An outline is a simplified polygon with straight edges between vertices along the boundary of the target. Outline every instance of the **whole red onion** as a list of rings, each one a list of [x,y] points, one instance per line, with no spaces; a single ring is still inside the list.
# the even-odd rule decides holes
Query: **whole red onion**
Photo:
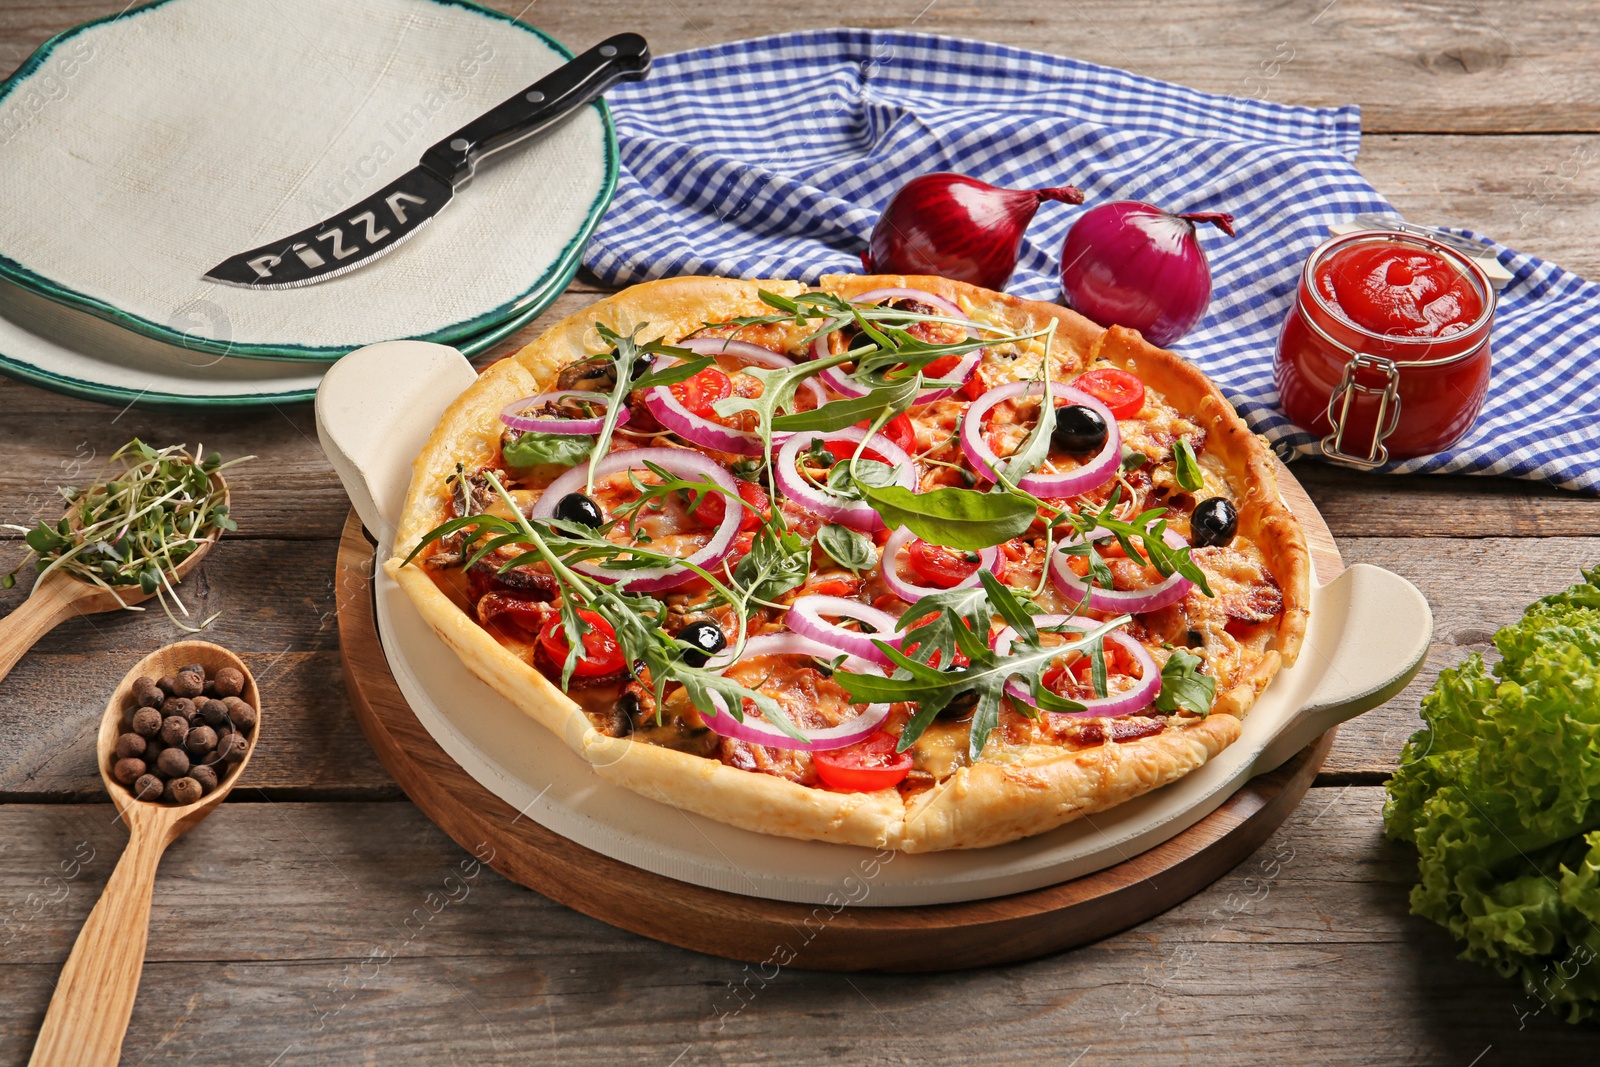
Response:
[[[1081,204],[1082,192],[1071,186],[1033,190],[1014,190],[995,187],[969,176],[940,172],[914,178],[899,189],[886,206],[872,232],[868,252],[862,254],[862,263],[869,273],[937,275],[1001,291],[1015,270],[1024,233],[1041,202],[1051,201]]]
[[[1212,283],[1208,262],[1196,234],[1197,223],[1210,223],[1233,237],[1232,215],[1216,212],[1173,214],[1141,201],[1121,201],[1098,205],[1085,211],[1074,223],[1063,246],[1061,278],[1067,305],[1103,326],[1119,325],[1137,329],[1153,344],[1165,347],[1183,336],[1201,320],[1211,299]]]

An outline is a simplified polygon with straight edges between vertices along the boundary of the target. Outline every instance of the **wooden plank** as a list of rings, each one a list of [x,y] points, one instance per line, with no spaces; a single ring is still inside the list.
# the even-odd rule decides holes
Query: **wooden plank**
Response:
[[[521,0],[503,0],[493,6],[524,17],[572,47],[587,47],[612,28],[625,26],[645,34],[659,54],[763,34],[840,25],[875,29],[923,31],[975,38],[1066,55],[1220,93],[1299,104],[1361,103],[1367,130],[1415,132],[1600,131],[1600,104],[1592,91],[1592,72],[1600,61],[1600,37],[1592,33],[1592,10],[1581,0],[1522,5],[1513,0],[1447,0],[1438,4],[1398,6],[1371,0],[1296,0],[1287,3],[1220,7],[1211,0],[1078,0],[1066,6],[1042,7],[1032,0],[989,0],[985,3],[926,3],[922,0],[815,0],[809,4],[765,5],[757,16],[739,2],[641,5],[622,0],[526,4]],[[52,32],[124,9],[124,0],[11,0],[0,13],[0,69],[11,70]]]
[[[1210,889],[1133,931],[1033,963],[948,975],[833,974],[747,966],[660,945],[583,917],[500,879],[404,804],[228,804],[171,849],[158,877],[145,978],[126,1044],[126,1063],[156,1059],[293,1064],[326,1062],[803,1063],[815,1061],[1110,1064],[1312,1062],[1318,1049],[1337,1062],[1466,1065],[1492,1048],[1481,1064],[1583,1062],[1593,1031],[1563,1024],[1492,971],[1460,962],[1443,932],[1407,912],[1415,855],[1381,837],[1380,788],[1317,789],[1264,848]],[[24,1059],[58,968],[126,837],[105,804],[0,807],[0,898],[10,919],[0,960],[0,1060]]]

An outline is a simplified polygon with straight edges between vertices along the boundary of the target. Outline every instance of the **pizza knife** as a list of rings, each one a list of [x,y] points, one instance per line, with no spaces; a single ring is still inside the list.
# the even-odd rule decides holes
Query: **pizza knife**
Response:
[[[281,289],[310,285],[341,275],[386,254],[419,231],[471,180],[479,161],[543,133],[618,82],[644,79],[652,60],[647,43],[639,34],[623,33],[608,38],[424,151],[419,165],[382,189],[325,220],[279,240],[229,257],[204,274],[209,280],[252,289]]]

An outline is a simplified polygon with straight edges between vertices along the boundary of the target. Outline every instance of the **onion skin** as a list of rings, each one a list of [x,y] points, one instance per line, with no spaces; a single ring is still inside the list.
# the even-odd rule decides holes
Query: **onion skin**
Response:
[[[964,175],[942,172],[919,176],[906,183],[890,198],[873,230],[862,264],[869,273],[941,276],[1001,292],[1016,268],[1024,233],[1041,203],[1048,201],[1082,204],[1083,194],[1073,186],[1032,190],[1003,189]]]
[[[1104,327],[1118,325],[1138,330],[1151,343],[1164,348],[1185,335],[1203,318],[1211,298],[1212,282],[1208,261],[1196,235],[1197,223],[1210,223],[1233,237],[1232,215],[1212,211],[1176,215],[1140,201],[1120,201],[1091,207],[1075,221],[1062,248],[1062,283],[1066,304]]]

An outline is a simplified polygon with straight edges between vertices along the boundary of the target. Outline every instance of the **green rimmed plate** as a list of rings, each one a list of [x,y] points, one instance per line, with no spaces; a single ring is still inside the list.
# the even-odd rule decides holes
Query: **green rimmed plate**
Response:
[[[545,136],[486,167],[448,210],[404,246],[361,270],[300,290],[250,291],[206,282],[202,272],[230,254],[323,218],[411,168],[425,147],[568,60],[568,51],[530,26],[463,0],[285,0],[249,5],[223,0],[162,0],[55,37],[0,86],[0,165],[8,175],[8,210],[0,215],[0,279],[165,344],[234,361],[329,362],[355,347],[386,339],[417,338],[459,345],[547,307],[569,280],[616,184],[617,150],[608,112],[597,102]]]
[[[314,395],[326,366],[304,362],[232,358],[131,333],[83,311],[50,300],[0,278],[0,373],[60,393],[122,407],[132,405],[160,409],[248,408],[309,401]],[[487,351],[536,316],[538,308],[534,307],[454,346],[470,357]],[[184,310],[183,320],[198,327],[215,311],[202,303]]]

